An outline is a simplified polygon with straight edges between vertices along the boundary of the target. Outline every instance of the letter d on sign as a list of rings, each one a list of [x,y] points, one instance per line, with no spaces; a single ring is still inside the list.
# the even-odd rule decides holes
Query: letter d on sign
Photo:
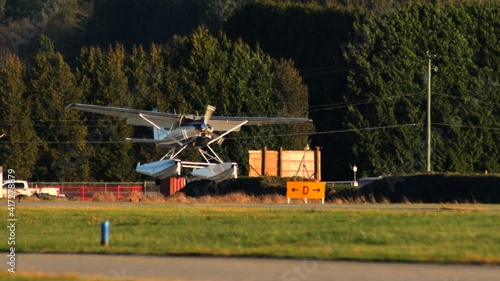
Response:
[[[303,186],[303,194],[305,195],[309,193],[309,187],[307,186]]]
[[[110,225],[109,221],[103,221],[101,225],[101,245],[106,246],[110,245],[109,244],[109,237]]]

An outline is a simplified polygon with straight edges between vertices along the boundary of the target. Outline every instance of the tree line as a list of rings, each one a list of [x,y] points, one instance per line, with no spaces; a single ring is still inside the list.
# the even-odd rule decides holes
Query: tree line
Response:
[[[26,84],[8,86],[28,93],[33,85],[26,82],[36,64],[38,53],[47,53],[53,40],[56,51],[61,49],[62,61],[68,65],[84,101],[107,105],[126,105],[150,109],[157,106],[164,110],[204,110],[208,96],[219,102],[217,113],[245,115],[256,114],[255,106],[262,106],[263,113],[279,116],[288,112],[284,107],[296,108],[292,115],[312,117],[316,132],[311,136],[310,145],[323,147],[323,177],[330,179],[349,179],[352,174],[350,167],[356,164],[363,175],[425,172],[428,51],[432,57],[432,134],[433,170],[440,172],[498,172],[500,168],[499,136],[500,118],[499,108],[500,4],[495,0],[457,1],[414,0],[410,1],[374,0],[288,0],[209,1],[187,0],[171,1],[161,0],[127,1],[109,0],[69,1],[44,0],[42,10],[57,5],[59,13],[52,19],[64,22],[66,27],[76,22],[74,32],[60,33],[72,36],[73,44],[64,44],[43,27],[37,41],[32,43],[29,59],[23,57],[20,69]],[[94,121],[82,124],[86,132],[86,140],[97,139],[83,159],[92,159],[87,166],[92,171],[109,162],[105,157],[96,161],[97,154],[106,155],[107,147],[114,145],[114,151],[128,151],[120,155],[128,167],[136,160],[153,159],[156,154],[154,149],[142,146],[122,148],[124,144],[98,144],[110,120],[84,116]],[[269,134],[289,137],[264,139],[252,149],[257,149],[266,144],[271,147],[284,140],[285,147],[299,148],[306,143],[306,138],[291,136],[287,130],[298,130],[294,128],[282,127]],[[220,153],[245,165],[246,153],[223,145]],[[132,134],[147,134],[142,128],[117,127],[113,140]],[[194,37],[202,31],[212,44],[206,49],[196,47]],[[254,141],[251,137],[259,132],[245,131],[238,135],[238,144]],[[267,65],[263,70],[252,64],[241,62],[246,59]],[[108,177],[115,174],[122,178],[135,177],[110,170]],[[14,8],[4,9],[4,14],[14,18]],[[234,48],[252,50],[237,56]],[[17,15],[30,13],[18,8]],[[35,150],[46,151],[48,147],[38,146]],[[196,55],[196,63],[185,58]],[[24,106],[33,108],[34,99]],[[237,142],[228,138],[226,143]]]
[[[240,38],[252,45],[256,44],[274,57],[284,57],[294,61],[309,89],[310,115],[314,120],[317,132],[312,138],[312,144],[323,148],[323,175],[328,174],[328,178],[347,179],[352,177],[351,166],[356,165],[364,176],[426,172],[426,130],[428,50],[433,57],[432,72],[432,171],[471,173],[488,171],[498,173],[500,169],[500,96],[499,92],[500,72],[499,68],[500,48],[500,4],[496,1],[358,1],[330,6],[262,1],[246,5],[236,11],[225,23],[224,28],[230,38]]]
[[[362,26],[355,29],[356,33],[362,34],[362,41],[353,46],[352,61],[358,68],[348,73],[348,90],[344,100],[353,103],[360,100],[375,101],[371,104],[347,106],[347,128],[361,128],[383,126],[410,125],[394,129],[360,132],[353,139],[353,155],[365,168],[376,173],[411,173],[415,171],[425,171],[426,148],[425,141],[427,135],[424,129],[426,124],[428,67],[431,58],[431,67],[432,169],[436,171],[448,171],[464,173],[491,171],[500,172],[500,108],[500,6],[498,2],[487,5],[472,4],[435,6],[427,5],[404,6],[381,17],[367,19]]]
[[[188,36],[175,38],[167,45],[151,45],[147,50],[141,46],[134,47],[129,53],[120,43],[107,48],[89,47],[82,49],[75,69],[70,68],[61,55],[50,48],[37,53],[28,68],[14,55],[10,56],[0,74],[0,95],[3,105],[0,109],[0,119],[6,135],[1,141],[0,150],[1,161],[5,167],[15,169],[18,176],[36,181],[129,181],[141,179],[134,171],[137,160],[144,162],[156,160],[162,155],[153,147],[122,142],[125,137],[152,137],[152,130],[128,125],[121,119],[77,112],[64,107],[73,102],[150,110],[157,108],[161,111],[193,114],[199,111],[202,115],[208,103],[216,106],[217,115],[234,116],[282,116],[306,117],[308,108],[307,89],[291,61],[273,59],[259,48],[254,49],[242,41],[231,41],[223,33],[213,37],[206,27],[202,26]],[[240,162],[242,173],[247,173],[248,149],[260,149],[266,145],[276,150],[280,145],[290,149],[303,147],[308,143],[307,134],[313,131],[312,126],[307,125],[250,128],[226,139],[223,146],[216,148],[224,160]],[[187,160],[201,160],[197,154],[187,153],[182,157]],[[301,135],[292,139],[287,135]]]

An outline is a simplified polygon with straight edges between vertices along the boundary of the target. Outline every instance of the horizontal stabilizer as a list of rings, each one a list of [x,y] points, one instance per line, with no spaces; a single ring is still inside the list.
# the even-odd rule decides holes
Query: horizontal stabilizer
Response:
[[[135,143],[152,143],[156,144],[160,142],[159,140],[149,139],[144,139],[146,138],[141,139],[137,138],[126,138],[125,141]]]
[[[155,127],[153,127],[154,137],[155,140],[163,140],[169,133],[169,131],[164,129],[161,130]]]

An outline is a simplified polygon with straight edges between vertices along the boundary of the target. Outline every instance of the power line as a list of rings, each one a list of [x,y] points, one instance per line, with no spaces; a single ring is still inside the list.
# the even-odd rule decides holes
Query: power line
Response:
[[[320,67],[304,69],[299,69],[297,70],[301,73],[308,72],[312,72],[320,70],[323,70],[336,67],[354,66],[357,64],[350,63],[346,63],[344,64],[339,64],[331,65]]]
[[[308,73],[302,74],[303,77],[307,77],[318,76],[330,74],[335,73],[345,72],[354,70],[358,70],[362,68],[360,67],[356,67],[354,68],[349,68],[334,70],[321,72],[313,73]]]
[[[458,128],[467,128],[474,129],[489,130],[500,131],[500,127],[485,127],[479,126],[461,125],[455,125],[440,123],[432,123],[432,125],[445,126],[445,127]]]
[[[468,101],[473,101],[487,105],[494,106],[496,106],[496,104],[489,103],[481,100],[477,98],[471,97],[459,97],[447,94],[441,94],[443,93],[437,94],[439,93],[435,93],[432,95],[442,96],[451,98],[456,99]]]
[[[52,141],[0,141],[0,144],[10,144],[14,143],[31,144],[82,144],[123,144],[128,143],[130,142],[122,141],[87,141],[83,142],[69,141],[58,142]]]
[[[32,128],[30,127],[36,128],[40,127],[51,128],[72,128],[76,127],[87,128],[98,128],[102,129],[109,128],[115,128],[125,125],[123,124],[119,124],[99,125],[86,125],[82,124],[68,125],[58,125],[54,126],[50,125],[30,125],[28,126],[16,124],[0,124],[0,126],[9,127],[27,127]]]
[[[383,126],[364,128],[355,129],[335,130],[319,132],[309,133],[280,134],[270,135],[262,135],[243,137],[238,137],[226,138],[224,139],[231,140],[261,138],[288,137],[289,136],[304,136],[321,135],[334,134],[354,132],[365,131],[381,130],[386,129],[392,129],[411,126],[416,127],[422,124],[416,123],[411,123],[409,124]],[[0,144],[7,143],[29,143],[52,144],[80,144],[84,143],[89,144],[113,144],[128,143],[123,141],[101,141],[79,142],[73,142],[69,141],[61,142],[51,142],[21,141],[0,141]]]
[[[317,105],[312,105],[308,108],[312,109],[315,108],[327,107],[334,106],[347,105],[360,102],[364,102],[374,100],[372,99],[365,99],[367,100],[351,101],[336,103],[329,104]]]
[[[243,139],[261,138],[276,137],[300,136],[306,136],[319,135],[336,134],[353,132],[366,131],[378,130],[389,129],[393,129],[397,128],[414,126],[415,127],[420,125],[422,124],[416,123],[412,123],[410,124],[393,125],[387,126],[382,126],[365,128],[353,129],[335,130],[319,132],[309,133],[284,134],[272,135],[251,136],[245,137],[241,137],[225,138],[228,139],[234,140]]]
[[[351,105],[364,104],[378,102],[384,100],[397,99],[395,98],[410,96],[423,94],[424,92],[425,91],[420,91],[422,92],[401,95],[378,99],[370,99],[355,101],[351,101],[321,105],[312,105],[309,107],[311,112],[312,111],[318,111],[322,109],[320,108],[328,108],[340,106],[338,107],[341,108]],[[434,93],[434,95],[449,97],[451,98],[465,100],[472,100],[485,104],[495,106],[495,104],[489,103],[486,102],[473,97],[457,97],[452,95],[444,94],[440,94]]]
[[[417,93],[406,94],[402,95],[389,97],[378,99],[370,99],[358,101],[340,103],[336,104],[322,105],[311,106],[311,108],[313,107],[317,107],[317,109],[310,109],[309,112],[313,112],[324,111],[328,110],[345,108],[351,106],[355,106],[368,104],[382,102],[382,101],[391,100],[403,97],[418,95],[422,94],[424,92],[419,92]],[[323,107],[325,108],[320,108]]]
[[[96,121],[99,119],[93,120],[80,120],[82,119],[76,120],[65,120],[55,119],[45,120],[37,119],[39,120],[33,119],[29,119],[30,121],[35,122],[41,123],[50,122],[85,122]],[[26,120],[27,119],[11,119],[13,120],[6,119],[2,119],[4,120],[0,120],[0,122],[22,122]]]
[[[370,131],[392,129],[396,129],[406,127],[418,127],[424,125],[421,123],[407,123],[409,124],[404,124],[361,128],[338,130],[333,130],[320,132],[308,133],[279,134],[271,135],[262,135],[242,137],[238,137],[224,138],[227,140],[238,140],[258,138],[273,138],[280,137],[303,136],[324,135],[357,132]],[[48,141],[50,142],[36,141],[0,141],[0,144],[4,144],[21,143],[26,144],[30,143],[41,144],[124,144],[129,142],[123,141],[96,141],[74,142],[70,141],[60,142]],[[455,128],[467,128],[474,129],[489,130],[500,131],[500,127],[483,127],[479,126],[457,125],[453,125],[441,123],[432,123],[432,125],[443,126]]]

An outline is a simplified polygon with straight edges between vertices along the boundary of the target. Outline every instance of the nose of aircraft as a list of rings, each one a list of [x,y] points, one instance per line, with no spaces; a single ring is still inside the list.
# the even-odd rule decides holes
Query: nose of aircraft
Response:
[[[201,125],[201,130],[205,132],[209,132],[209,133],[213,132],[213,130],[212,126],[211,126],[208,124],[205,123]]]

